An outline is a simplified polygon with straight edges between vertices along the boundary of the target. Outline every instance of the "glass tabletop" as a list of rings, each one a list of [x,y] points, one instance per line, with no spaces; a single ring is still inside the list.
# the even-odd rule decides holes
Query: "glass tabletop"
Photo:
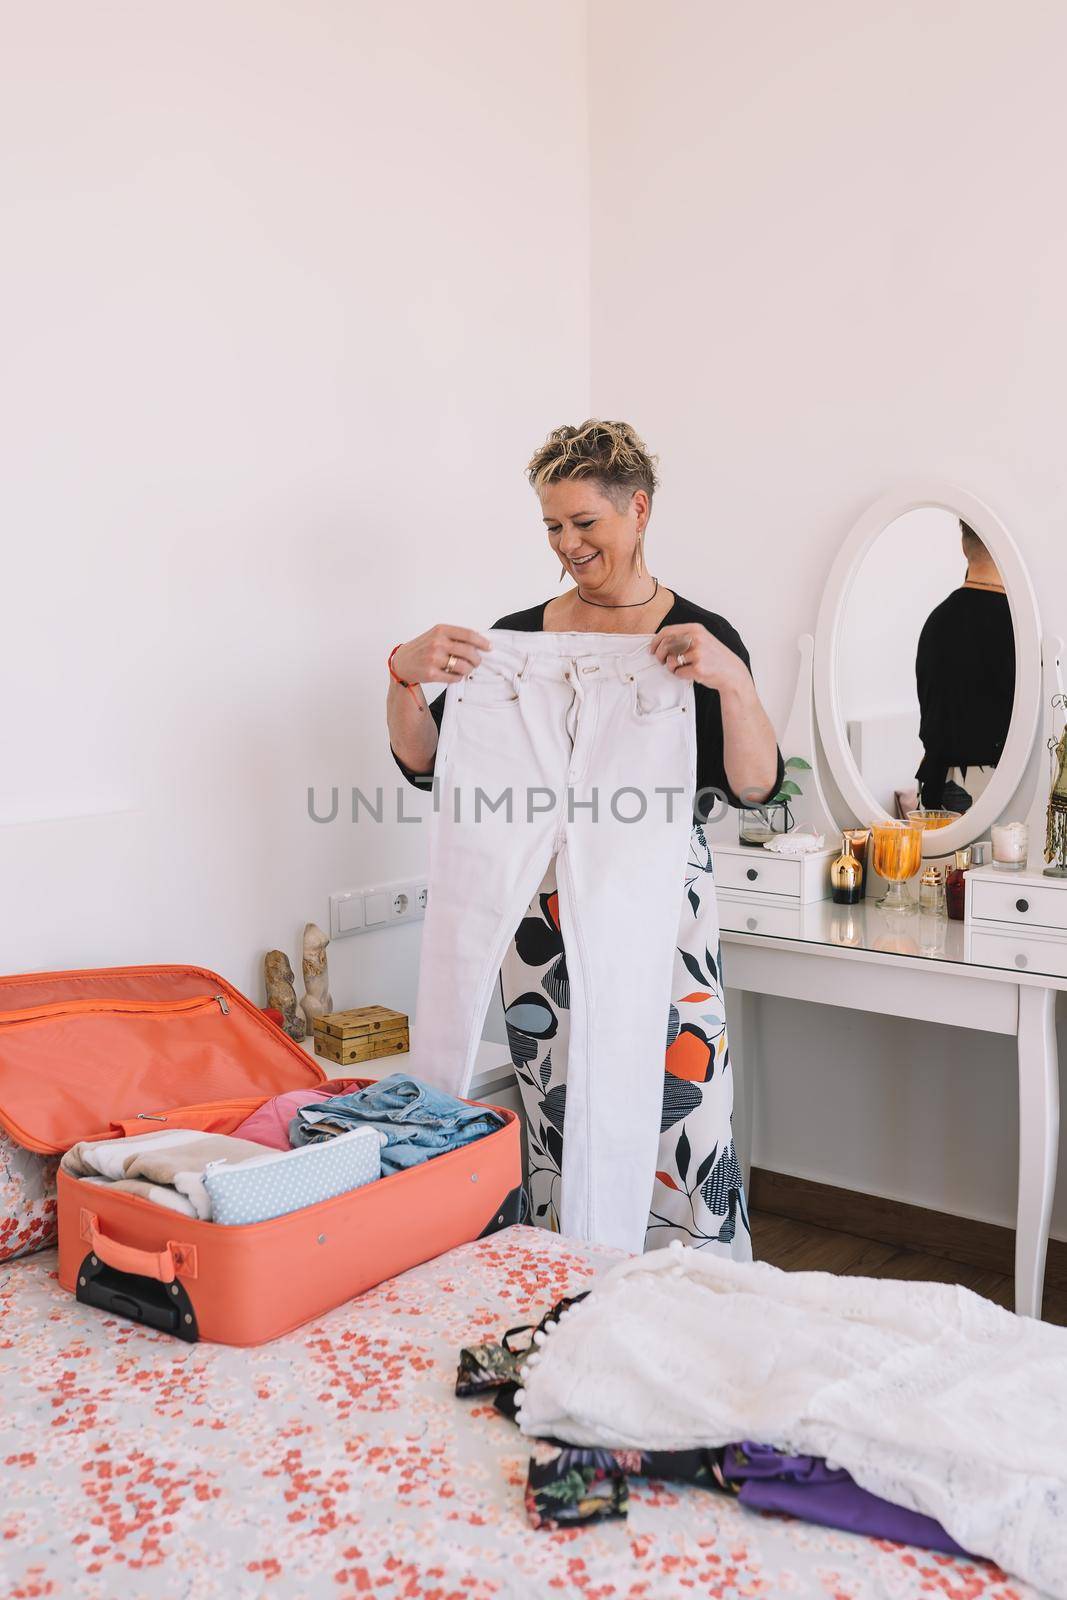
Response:
[[[830,899],[802,904],[768,904],[770,897],[719,890],[718,905],[721,932],[730,940],[780,940],[861,952],[871,952],[935,963],[949,963],[1021,976],[1046,977],[1067,981],[1067,938],[1060,934],[1005,924],[956,922],[944,915],[918,911],[898,912],[880,909],[871,899],[852,906],[835,905]]]

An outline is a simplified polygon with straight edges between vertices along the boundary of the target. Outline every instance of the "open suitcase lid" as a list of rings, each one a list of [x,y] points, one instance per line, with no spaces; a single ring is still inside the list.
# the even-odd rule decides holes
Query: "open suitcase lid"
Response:
[[[98,1136],[115,1123],[145,1117],[145,1131],[152,1131],[151,1114],[194,1105],[272,1096],[292,1089],[316,1087],[328,1078],[318,1063],[228,982],[206,968],[165,965],[0,976],[0,1123],[23,1148],[58,1155],[80,1139]]]

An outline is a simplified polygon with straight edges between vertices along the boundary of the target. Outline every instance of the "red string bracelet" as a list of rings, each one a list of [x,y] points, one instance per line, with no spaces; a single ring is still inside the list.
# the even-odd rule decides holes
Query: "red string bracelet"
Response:
[[[393,658],[403,642],[397,644],[390,653],[387,664],[390,675],[395,682],[409,691],[418,703],[418,697],[415,685],[399,677],[393,666]]]

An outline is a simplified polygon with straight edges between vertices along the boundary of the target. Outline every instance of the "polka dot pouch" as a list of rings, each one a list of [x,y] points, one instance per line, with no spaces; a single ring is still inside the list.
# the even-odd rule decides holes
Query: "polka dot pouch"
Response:
[[[381,1177],[381,1137],[375,1129],[366,1126],[325,1141],[285,1152],[271,1152],[230,1167],[226,1162],[208,1166],[203,1181],[212,1205],[212,1220],[223,1225],[246,1225],[270,1220],[345,1194]]]

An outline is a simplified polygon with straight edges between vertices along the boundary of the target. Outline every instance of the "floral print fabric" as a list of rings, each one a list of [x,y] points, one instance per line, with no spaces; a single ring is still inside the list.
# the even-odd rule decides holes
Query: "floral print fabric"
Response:
[[[60,1158],[45,1156],[22,1148],[4,1130],[0,1129],[0,1263],[40,1250],[55,1242],[57,1205],[55,1180]]]
[[[721,948],[711,850],[701,825],[693,827],[680,907],[671,995],[665,1026],[664,1079],[659,1154],[645,1249],[662,1247],[677,1239],[692,1247],[714,1249],[741,1261],[752,1258],[746,1199],[732,1134],[733,1084],[725,1015]],[[558,1232],[569,1025],[569,988],[553,860],[517,931],[500,970],[500,987],[509,1044],[525,1115],[533,1222]]]
[[[542,1230],[519,1226],[461,1248],[380,1286],[296,1333],[252,1350],[182,1342],[82,1306],[57,1287],[53,1252],[0,1267],[0,1445],[4,1490],[0,1506],[0,1597],[10,1600],[436,1600],[794,1600],[1040,1600],[1035,1591],[990,1567],[750,1512],[734,1498],[650,1478],[630,1482],[628,1518],[554,1532],[530,1528],[523,1503],[530,1444],[486,1399],[455,1399],[456,1351],[537,1318],[546,1305],[583,1289],[616,1254],[589,1250]]]

